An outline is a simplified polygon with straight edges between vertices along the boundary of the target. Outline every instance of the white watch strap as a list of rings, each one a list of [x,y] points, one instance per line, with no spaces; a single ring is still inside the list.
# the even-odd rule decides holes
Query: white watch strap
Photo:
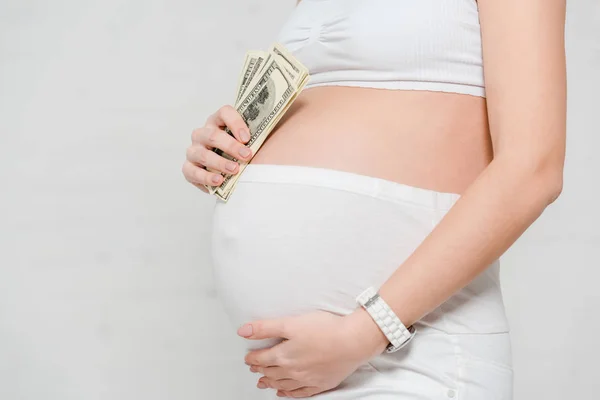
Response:
[[[393,352],[398,350],[407,344],[417,332],[413,325],[407,329],[394,312],[373,287],[369,287],[358,296],[355,301],[366,309],[388,339],[390,343],[386,349],[386,352]]]

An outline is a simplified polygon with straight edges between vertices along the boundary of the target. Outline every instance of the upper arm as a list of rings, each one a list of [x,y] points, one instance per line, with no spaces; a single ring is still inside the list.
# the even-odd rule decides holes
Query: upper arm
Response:
[[[540,163],[548,164],[561,169],[564,162],[566,127],[566,66],[564,40],[565,10],[565,0],[478,0],[480,16],[485,84],[488,115],[495,156],[508,157],[524,166],[540,167]]]

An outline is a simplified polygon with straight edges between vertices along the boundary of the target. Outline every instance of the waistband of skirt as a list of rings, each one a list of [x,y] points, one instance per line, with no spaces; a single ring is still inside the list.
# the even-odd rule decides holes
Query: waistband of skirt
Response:
[[[459,198],[461,194],[446,192],[440,192],[384,179],[341,170],[321,167],[298,165],[272,164],[259,164],[249,163],[239,177],[238,183],[245,182],[279,183],[286,184],[297,184],[324,187],[332,189],[342,190],[366,195],[386,200],[407,202],[426,207],[446,210],[450,209]]]

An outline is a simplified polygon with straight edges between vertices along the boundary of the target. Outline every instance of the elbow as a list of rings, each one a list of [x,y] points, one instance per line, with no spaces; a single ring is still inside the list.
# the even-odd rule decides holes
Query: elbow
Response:
[[[561,168],[559,171],[555,171],[547,178],[546,189],[545,194],[546,192],[546,201],[548,205],[556,201],[562,192],[563,186],[563,172]]]
[[[544,184],[544,192],[547,205],[548,205],[556,201],[561,194],[563,189],[563,182],[564,168],[565,152],[563,147],[560,151],[549,152],[538,165],[539,165],[538,169],[539,173],[542,177]]]
[[[558,199],[562,192],[563,188],[563,161],[547,161],[538,163],[529,180],[529,185],[534,191],[541,202],[546,206],[551,204]]]
[[[518,185],[512,189],[527,197],[544,208],[558,199],[562,192],[563,188],[563,170],[564,158],[560,157],[532,157],[530,153],[528,157],[519,157],[503,158],[506,171],[512,171],[511,175],[515,178],[513,182]]]

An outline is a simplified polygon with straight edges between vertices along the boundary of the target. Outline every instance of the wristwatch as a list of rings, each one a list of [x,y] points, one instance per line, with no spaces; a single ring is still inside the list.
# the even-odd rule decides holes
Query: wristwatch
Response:
[[[362,306],[371,316],[383,332],[390,342],[386,347],[385,352],[390,353],[397,351],[406,345],[414,337],[416,330],[413,325],[407,328],[400,320],[394,312],[379,294],[374,287],[370,286],[356,297],[356,302]]]

